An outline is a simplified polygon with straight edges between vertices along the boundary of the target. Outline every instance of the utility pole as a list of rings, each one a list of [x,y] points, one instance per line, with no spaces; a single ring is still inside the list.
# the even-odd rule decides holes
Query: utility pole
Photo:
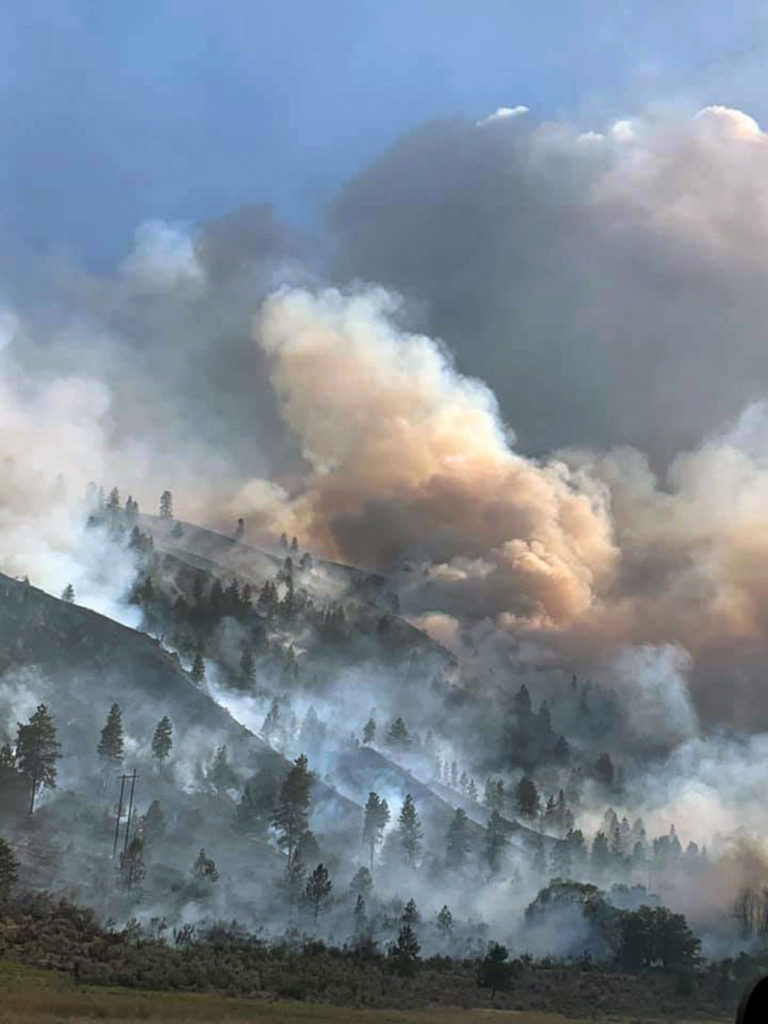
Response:
[[[115,858],[117,849],[120,823],[122,812],[125,786],[126,780],[130,777],[124,774],[119,777],[121,784],[120,796],[116,821],[113,849],[113,859]]]

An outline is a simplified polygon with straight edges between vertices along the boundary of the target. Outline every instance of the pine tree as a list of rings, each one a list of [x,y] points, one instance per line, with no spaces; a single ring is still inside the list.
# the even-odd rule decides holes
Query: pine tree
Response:
[[[370,859],[370,872],[373,873],[375,849],[382,842],[384,830],[390,819],[390,812],[386,800],[380,798],[375,792],[371,791],[365,807],[365,816],[363,830],[363,839],[369,847]]]
[[[41,788],[56,788],[57,761],[60,757],[60,746],[56,739],[56,729],[45,704],[40,704],[27,724],[18,723],[16,750],[16,762],[18,770],[26,777],[30,786],[30,795],[29,814],[33,813],[36,795]]]
[[[363,731],[363,743],[366,745],[371,745],[375,737],[376,729],[376,723],[372,716],[368,720],[365,724]]]
[[[406,976],[410,976],[415,972],[418,962],[420,947],[412,926],[408,923],[404,923],[401,928],[396,943],[390,949],[390,955],[394,961],[398,972]]]
[[[420,923],[421,918],[414,898],[410,898],[404,907],[401,919],[402,922],[414,926]]]
[[[591,862],[593,870],[599,876],[609,865],[611,858],[608,840],[607,836],[602,831],[598,831],[594,837],[591,850]]]
[[[308,879],[304,891],[304,903],[312,909],[314,921],[317,921],[320,910],[325,906],[330,896],[332,885],[328,872],[324,865],[319,863]]]
[[[507,825],[497,810],[493,810],[489,818],[486,831],[483,855],[491,874],[496,874],[501,867],[504,851],[507,845]]]
[[[192,867],[192,875],[196,880],[204,882],[216,882],[219,878],[219,874],[213,859],[207,856],[205,850],[201,848],[197,858]]]
[[[421,851],[422,841],[422,829],[411,794],[407,794],[399,815],[397,832],[401,849],[405,862],[414,867]]]
[[[509,954],[507,948],[495,942],[491,942],[485,958],[481,961],[477,976],[477,982],[480,987],[491,988],[492,992],[492,998],[494,998],[497,990],[503,990],[508,987],[511,977],[511,965],[507,963]]]
[[[477,786],[475,782],[474,778],[470,778],[467,793],[469,799],[474,802],[477,802],[478,798],[478,793]]]
[[[62,600],[68,603],[74,603],[75,598],[75,594],[74,589],[71,583],[68,583],[62,592],[61,597]]]
[[[251,689],[255,681],[255,666],[253,654],[250,648],[244,646],[241,656],[239,670],[239,678],[240,686],[245,689]]]
[[[272,824],[278,831],[278,844],[286,850],[290,862],[300,838],[308,829],[308,813],[312,776],[308,769],[307,757],[302,754],[296,759],[281,786],[277,805],[273,814]]]
[[[121,715],[121,709],[117,703],[112,703],[105,726],[101,731],[100,740],[97,749],[99,756],[109,765],[115,767],[122,763],[124,754],[124,745]]]
[[[159,509],[160,517],[164,519],[173,519],[172,500],[172,495],[171,491],[166,489],[161,495]]]
[[[144,818],[143,825],[143,833],[145,844],[149,846],[155,843],[161,839],[165,832],[166,822],[159,801],[155,799],[150,805]]]
[[[446,865],[450,868],[459,868],[464,864],[471,848],[471,840],[469,828],[469,819],[462,808],[457,808],[449,827],[446,839]]]
[[[238,778],[228,761],[226,745],[217,748],[208,773],[208,778],[219,796],[224,795],[227,790],[238,784]]]
[[[402,718],[399,717],[394,720],[389,729],[387,735],[387,744],[397,749],[406,749],[410,746],[411,738],[407,728]]]
[[[615,772],[613,764],[609,754],[603,751],[598,757],[594,766],[594,773],[596,780],[608,788],[614,784]]]
[[[453,917],[447,905],[444,905],[436,917],[436,925],[441,934],[445,937],[447,937],[451,934],[453,927]]]
[[[169,755],[172,748],[172,725],[168,716],[164,716],[158,723],[155,730],[152,741],[152,755],[156,760],[159,766]]]
[[[135,885],[140,885],[146,874],[145,864],[143,859],[144,845],[143,839],[139,835],[134,835],[127,847],[120,855],[120,873],[124,884],[129,891]]]
[[[530,778],[524,775],[517,787],[516,794],[516,800],[517,810],[520,816],[530,821],[534,821],[538,815],[540,807],[540,801],[538,792],[534,783]]]
[[[199,684],[203,682],[205,678],[205,665],[202,653],[198,650],[195,654],[190,672],[190,676],[193,682]]]
[[[280,708],[278,699],[276,696],[272,701],[269,711],[265,718],[260,731],[260,734],[267,743],[271,743],[274,735],[279,727],[280,713]]]
[[[18,876],[18,861],[11,846],[4,838],[0,837],[0,902],[7,900],[10,896],[16,883]]]
[[[361,866],[355,874],[350,884],[350,892],[354,895],[362,896],[365,899],[369,898],[373,888],[373,879],[368,868]]]

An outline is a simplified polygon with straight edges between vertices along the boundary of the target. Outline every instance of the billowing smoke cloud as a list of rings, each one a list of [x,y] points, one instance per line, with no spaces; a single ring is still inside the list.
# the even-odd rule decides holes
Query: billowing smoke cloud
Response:
[[[355,277],[392,287],[410,297],[412,314],[426,332],[443,338],[455,350],[459,368],[492,383],[505,419],[514,424],[525,451],[540,453],[575,443],[602,448],[626,442],[650,454],[655,465],[699,443],[717,424],[735,417],[746,403],[762,397],[768,385],[768,359],[763,328],[768,313],[764,255],[768,238],[768,147],[765,134],[746,113],[714,106],[692,118],[667,111],[617,123],[604,132],[584,132],[563,123],[536,123],[529,117],[492,118],[489,123],[449,122],[429,125],[403,139],[348,184],[335,207],[338,280]]]
[[[304,491],[290,506],[298,531],[329,552],[357,563],[389,569],[401,555],[415,555],[430,562],[434,574],[477,588],[490,612],[501,607],[534,618],[563,622],[586,610],[609,575],[615,559],[604,489],[560,461],[537,465],[512,451],[490,390],[481,382],[458,375],[445,352],[431,338],[399,332],[388,319],[395,311],[394,297],[380,290],[367,290],[348,297],[329,289],[315,296],[305,291],[280,292],[265,305],[260,336],[263,348],[274,360],[273,381],[286,422],[301,438],[303,455],[315,470]]]

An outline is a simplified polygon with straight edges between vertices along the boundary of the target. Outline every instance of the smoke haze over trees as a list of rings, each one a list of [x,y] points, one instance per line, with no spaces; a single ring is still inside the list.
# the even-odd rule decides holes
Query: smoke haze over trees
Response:
[[[343,943],[362,959],[375,953],[399,979],[414,979],[425,956],[471,960],[473,984],[502,995],[527,968],[521,953],[632,970],[702,971],[702,960],[762,949],[768,934],[765,763],[768,752],[768,544],[768,363],[765,350],[768,136],[746,111],[712,104],[697,111],[655,107],[591,128],[513,108],[421,125],[358,170],[330,202],[322,239],[311,239],[259,203],[196,223],[144,222],[114,270],[86,271],[70,255],[0,312],[0,890],[62,893],[120,924],[183,949],[224,919],[280,942],[287,933]]]

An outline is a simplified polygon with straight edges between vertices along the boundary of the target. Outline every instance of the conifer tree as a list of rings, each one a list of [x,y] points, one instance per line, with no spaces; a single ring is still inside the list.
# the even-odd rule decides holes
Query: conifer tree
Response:
[[[469,820],[466,814],[462,808],[457,808],[449,826],[446,839],[446,865],[450,868],[460,868],[465,862],[471,848],[471,842]]]
[[[71,583],[68,583],[62,592],[61,597],[62,600],[68,603],[74,603],[75,598],[75,594],[74,589]]]
[[[507,826],[498,811],[494,809],[489,818],[486,831],[483,855],[491,874],[496,874],[501,867],[504,851],[507,845]]]
[[[205,677],[205,665],[203,655],[199,649],[195,654],[190,672],[190,676],[193,682],[198,684],[204,681]]]
[[[598,831],[595,835],[593,840],[590,857],[593,870],[598,876],[608,867],[611,857],[608,839],[604,832]]]
[[[372,716],[369,718],[365,724],[363,731],[363,743],[366,745],[371,745],[375,737],[376,729],[376,723]]]
[[[207,856],[205,850],[201,848],[192,868],[192,875],[196,880],[206,882],[215,882],[219,879],[219,874],[213,859]]]
[[[159,507],[160,517],[164,519],[173,519],[172,496],[171,491],[166,489],[161,495]]]
[[[392,723],[387,734],[387,744],[397,749],[405,749],[411,744],[411,737],[405,724],[402,717],[397,717]]]
[[[158,841],[163,837],[166,825],[164,816],[159,802],[156,798],[150,805],[144,818],[142,830],[146,846],[152,845]]]
[[[121,709],[117,703],[113,703],[108,714],[106,723],[101,732],[100,740],[97,749],[99,755],[110,767],[117,767],[122,763],[124,754],[124,745],[121,713]]]
[[[304,902],[312,911],[314,920],[317,921],[320,910],[327,904],[332,888],[332,883],[327,870],[321,862],[314,870],[307,880],[304,892]]]
[[[224,795],[227,790],[237,784],[238,778],[228,761],[226,744],[217,748],[208,773],[208,778],[219,796]]]
[[[11,846],[4,838],[0,837],[0,902],[7,900],[10,896],[18,878],[18,861]]]
[[[415,900],[411,897],[405,905],[403,911],[401,918],[402,922],[409,924],[413,926],[419,924],[421,919]]]
[[[134,835],[127,847],[120,855],[120,872],[123,882],[127,889],[132,889],[134,885],[140,885],[146,874],[146,870],[143,856],[144,850],[144,841],[139,835]]]
[[[444,904],[437,916],[436,923],[438,929],[444,937],[446,937],[451,934],[453,927],[453,918],[448,906]]]
[[[370,872],[368,868],[361,866],[355,874],[350,884],[350,890],[352,894],[362,896],[365,900],[369,897],[373,889],[373,880]]]
[[[405,922],[400,929],[396,943],[390,949],[390,954],[399,973],[405,976],[409,976],[415,973],[418,963],[420,947],[414,931],[412,925]]]
[[[278,832],[278,844],[286,850],[290,862],[302,835],[308,831],[308,813],[312,776],[308,769],[307,757],[302,754],[294,762],[280,788],[278,803],[274,810],[272,823]]]
[[[41,788],[56,788],[57,761],[60,757],[60,746],[56,738],[56,728],[48,712],[46,705],[41,703],[25,725],[18,722],[16,749],[16,759],[17,769],[27,778],[30,788],[29,814],[33,813],[36,795]]]
[[[535,820],[539,812],[540,804],[540,800],[538,792],[534,783],[529,777],[524,776],[518,785],[516,791],[516,803],[518,814],[522,817],[530,821]]]
[[[470,778],[467,791],[468,798],[474,802],[477,802],[478,798],[478,793],[477,786],[475,782],[474,778]]]
[[[169,757],[172,747],[172,725],[168,716],[164,716],[158,723],[155,730],[152,741],[152,755],[159,765]]]
[[[239,679],[241,687],[245,689],[249,689],[253,687],[255,680],[255,666],[253,654],[249,647],[244,647],[241,656],[239,670]]]
[[[365,807],[365,816],[363,830],[363,839],[369,847],[370,863],[370,871],[372,875],[376,847],[382,842],[384,830],[390,819],[390,812],[386,800],[379,798],[378,794],[371,791]]]
[[[274,736],[279,726],[280,714],[280,708],[278,699],[276,696],[272,701],[268,712],[261,727],[260,734],[267,743],[271,743]]]
[[[411,794],[407,794],[399,816],[397,829],[400,847],[404,859],[410,866],[415,866],[421,850],[422,842],[422,828]]]

